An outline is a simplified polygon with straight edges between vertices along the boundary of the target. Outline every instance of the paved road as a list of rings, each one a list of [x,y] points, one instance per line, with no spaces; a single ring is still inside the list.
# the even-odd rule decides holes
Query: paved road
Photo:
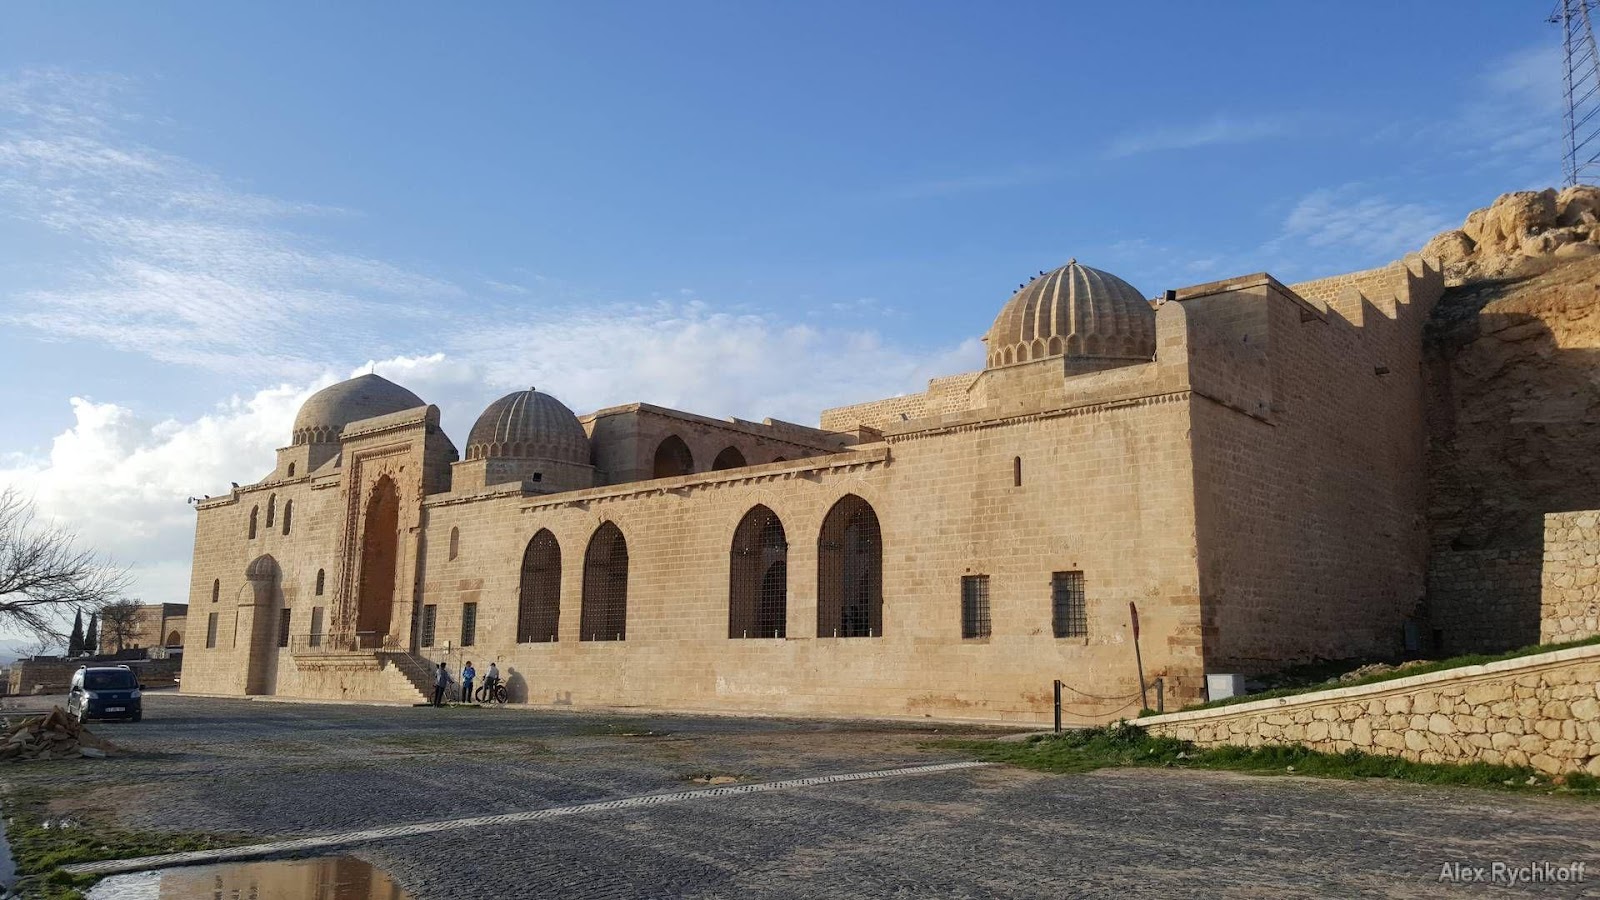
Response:
[[[1500,896],[1501,889],[1437,883],[1445,862],[1588,862],[1600,886],[1600,805],[1466,790],[1173,771],[1124,770],[1069,777],[991,768],[615,810],[514,826],[364,845],[354,851],[389,871],[419,898],[564,896],[632,897],[1397,896]],[[124,825],[289,836],[513,811],[692,788],[715,776],[761,781],[958,760],[961,754],[920,746],[952,730],[876,724],[642,715],[628,718],[515,710],[444,710],[207,700],[156,694],[148,701],[145,723],[95,727],[139,755],[105,763],[44,763],[7,769],[0,777],[17,784],[59,785],[68,766],[93,785],[56,804],[62,815],[91,818],[110,809]],[[1582,887],[1522,887],[1512,893],[1575,897]]]

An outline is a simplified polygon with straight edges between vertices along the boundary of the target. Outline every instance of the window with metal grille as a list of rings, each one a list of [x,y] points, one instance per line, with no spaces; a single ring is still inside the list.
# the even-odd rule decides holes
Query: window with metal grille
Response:
[[[517,642],[553,642],[558,640],[561,582],[561,560],[559,542],[548,529],[540,529],[529,542],[523,557],[519,593],[518,628]]]
[[[423,611],[420,641],[421,647],[432,647],[434,642],[437,613],[437,605],[429,604],[423,607]]]
[[[309,646],[314,647],[320,646],[322,642],[324,623],[325,608],[321,606],[312,607],[311,616],[311,623],[309,641]]]
[[[764,505],[757,505],[744,516],[735,532],[730,551],[729,638],[782,638],[786,636],[787,594],[787,545],[785,531],[777,515]]]
[[[214,649],[216,645],[218,626],[218,614],[214,612],[209,614],[207,624],[206,649]]]
[[[580,616],[580,641],[620,641],[626,639],[628,552],[624,536],[614,523],[605,522],[594,533],[586,550]]]
[[[280,610],[278,626],[278,641],[277,646],[281,648],[288,647],[290,642],[291,618],[291,610],[287,609]]]
[[[873,508],[859,496],[847,495],[834,504],[825,519],[818,538],[818,637],[873,637],[882,635],[882,551],[880,526]]]
[[[985,638],[991,636],[991,627],[989,593],[989,579],[987,575],[963,576],[961,585],[962,638]]]
[[[473,646],[475,642],[475,635],[478,603],[465,603],[462,610],[461,629],[461,646],[466,647]]]
[[[1076,571],[1052,573],[1052,614],[1054,635],[1058,638],[1087,636],[1086,604],[1083,573]]]

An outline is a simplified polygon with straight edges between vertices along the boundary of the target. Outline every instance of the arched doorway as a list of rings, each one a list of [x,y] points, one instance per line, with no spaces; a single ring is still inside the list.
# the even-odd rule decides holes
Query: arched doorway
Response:
[[[171,648],[182,646],[182,639],[180,633],[174,630],[169,633],[166,639],[165,646]]]
[[[376,646],[390,630],[394,600],[399,546],[399,491],[390,476],[383,476],[372,486],[366,506],[362,534],[360,579],[356,620],[357,640],[360,646]]]
[[[276,627],[283,605],[281,569],[272,555],[263,555],[251,562],[245,571],[246,589],[241,591],[234,638],[246,640],[246,663],[244,675],[244,693],[250,695],[271,694],[275,692],[277,654]]]

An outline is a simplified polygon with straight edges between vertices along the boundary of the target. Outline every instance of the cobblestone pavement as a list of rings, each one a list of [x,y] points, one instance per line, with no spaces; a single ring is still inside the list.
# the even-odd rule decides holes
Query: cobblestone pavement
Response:
[[[618,897],[1414,896],[1581,895],[1582,886],[1523,886],[1514,890],[1438,883],[1442,865],[1587,861],[1591,886],[1600,885],[1600,806],[1574,801],[1408,785],[1146,770],[1054,777],[1007,768],[987,768],[609,811],[505,827],[364,845],[353,850],[389,871],[419,898]],[[52,762],[9,768],[0,777],[14,785],[59,786],[70,770],[74,797],[55,803],[62,815],[113,814],[127,826],[291,836],[516,811],[692,788],[714,777],[764,781],[960,760],[962,754],[919,746],[952,733],[950,727],[654,715],[622,716],[503,710],[449,710],[247,702],[152,694],[144,723],[93,727],[138,755],[102,763]]]

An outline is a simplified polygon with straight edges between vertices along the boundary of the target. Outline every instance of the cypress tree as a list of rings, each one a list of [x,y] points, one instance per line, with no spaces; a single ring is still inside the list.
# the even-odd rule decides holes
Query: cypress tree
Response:
[[[98,655],[98,623],[97,614],[92,613],[91,617],[84,640],[84,650],[93,655]]]
[[[67,654],[69,658],[75,658],[83,654],[84,644],[84,634],[81,610],[76,613],[73,629],[69,638]]]

